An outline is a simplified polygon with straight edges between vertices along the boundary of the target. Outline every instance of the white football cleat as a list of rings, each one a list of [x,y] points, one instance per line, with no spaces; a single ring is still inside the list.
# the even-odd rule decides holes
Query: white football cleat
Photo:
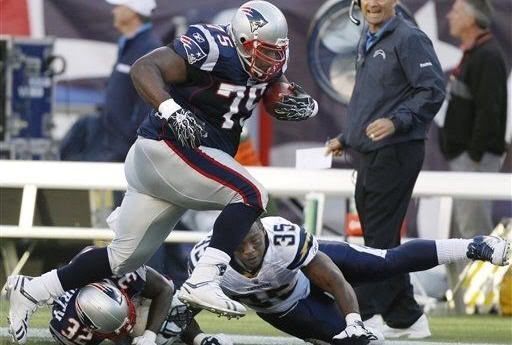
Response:
[[[414,324],[407,328],[394,328],[387,326],[386,324],[382,330],[384,337],[394,339],[399,338],[418,339],[422,339],[427,338],[431,336],[428,320],[424,313]]]
[[[7,295],[10,303],[8,319],[9,328],[8,331],[10,333],[15,344],[25,344],[27,340],[27,336],[29,319],[38,307],[39,302],[25,290],[26,283],[31,280],[31,278],[23,275],[17,275],[8,277],[6,289]]]
[[[509,241],[497,236],[478,236],[473,238],[472,242],[468,246],[467,252],[466,254],[469,259],[487,261],[495,265],[504,266],[509,264],[512,253],[511,245]]]
[[[241,304],[226,296],[220,287],[220,281],[227,265],[222,264],[214,265],[214,269],[220,273],[215,274],[213,279],[206,279],[203,281],[191,281],[191,278],[184,282],[178,294],[178,299],[191,308],[196,308],[205,309],[209,311],[228,318],[239,318],[245,316],[246,312],[246,308]]]

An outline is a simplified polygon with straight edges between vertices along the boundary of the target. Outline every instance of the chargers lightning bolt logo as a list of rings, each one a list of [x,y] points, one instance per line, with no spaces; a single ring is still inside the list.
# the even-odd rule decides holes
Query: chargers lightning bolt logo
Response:
[[[263,16],[262,14],[253,8],[244,6],[241,9],[248,19],[250,23],[251,33],[255,32],[258,29],[266,25],[268,22]]]
[[[205,58],[207,55],[195,40],[185,35],[180,36],[180,40],[184,47],[186,52],[189,64],[193,65],[194,64],[199,61]]]

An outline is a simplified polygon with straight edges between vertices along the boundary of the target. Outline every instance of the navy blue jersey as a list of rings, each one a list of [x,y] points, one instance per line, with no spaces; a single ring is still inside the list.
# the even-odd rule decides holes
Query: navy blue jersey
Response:
[[[52,308],[52,317],[49,325],[49,329],[54,339],[58,344],[71,345],[97,345],[105,339],[93,333],[84,325],[80,321],[75,306],[75,301],[79,288],[68,291],[53,303]],[[128,273],[120,277],[114,277],[107,279],[127,294],[131,298],[135,298],[140,295],[144,288],[146,279],[146,268],[142,267],[134,272]]]
[[[193,25],[188,28],[187,32],[175,40],[171,48],[185,60],[187,65],[187,81],[181,84],[168,85],[168,90],[172,97],[180,106],[193,112],[197,118],[205,123],[208,136],[202,139],[201,144],[207,146],[219,149],[233,156],[237,150],[242,127],[245,120],[249,117],[261,98],[268,83],[252,80],[244,69],[238,55],[234,44],[228,33],[228,26],[206,25]],[[156,117],[153,112],[144,120],[139,129],[139,135],[157,140],[168,139],[179,145],[165,121]]]

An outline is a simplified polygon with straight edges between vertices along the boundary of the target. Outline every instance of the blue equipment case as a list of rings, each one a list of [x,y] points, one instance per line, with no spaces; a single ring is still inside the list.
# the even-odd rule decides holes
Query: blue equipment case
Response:
[[[53,126],[52,118],[54,105],[54,82],[53,73],[50,67],[53,57],[54,38],[34,39],[0,35],[0,159],[30,159],[41,160],[58,158],[56,145],[51,136],[51,130]]]

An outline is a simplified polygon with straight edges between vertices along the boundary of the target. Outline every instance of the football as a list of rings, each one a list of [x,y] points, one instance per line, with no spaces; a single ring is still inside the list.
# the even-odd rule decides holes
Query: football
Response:
[[[293,94],[293,90],[290,83],[284,82],[273,82],[267,89],[263,97],[263,104],[266,110],[270,115],[274,115],[274,105],[282,100],[284,96]]]

